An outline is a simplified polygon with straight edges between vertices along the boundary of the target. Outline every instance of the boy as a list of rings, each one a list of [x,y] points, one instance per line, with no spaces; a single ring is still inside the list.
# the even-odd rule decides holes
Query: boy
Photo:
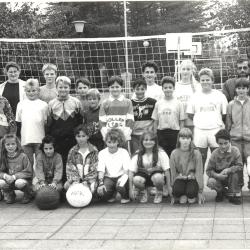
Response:
[[[82,119],[81,112],[82,114],[82,109],[80,101],[76,98],[69,95],[70,91],[71,81],[68,77],[64,76],[59,76],[56,80],[56,84],[58,93],[58,97],[49,102],[48,133],[55,138],[56,151],[62,156],[63,164],[63,176],[62,180],[65,181],[66,179],[66,163],[69,150],[75,145],[75,139],[73,131],[75,127],[76,127],[82,123]]]
[[[230,140],[231,140],[230,135],[225,128],[217,132],[215,136],[217,142],[220,148],[215,149],[212,153],[207,166],[206,172],[209,178],[208,179],[207,186],[217,192],[216,202],[222,202],[226,194],[229,198],[229,202],[237,205],[241,204],[241,188],[239,184],[239,171],[242,171],[243,167],[241,156],[238,147],[232,146]]]
[[[191,98],[186,111],[189,117],[189,118],[193,120],[194,128],[194,143],[196,147],[198,147],[202,155],[203,167],[204,167],[207,156],[208,146],[212,152],[218,145],[215,140],[214,134],[224,127],[223,119],[224,121],[226,116],[227,101],[225,96],[219,91],[211,88],[214,82],[214,76],[212,70],[208,68],[202,68],[199,73],[199,77],[202,89],[194,94]]]
[[[46,83],[45,85],[40,87],[40,89],[39,98],[47,103],[49,103],[49,101],[57,97],[57,91],[55,82],[57,74],[57,66],[53,64],[49,63],[48,63],[44,65],[43,64],[42,72],[45,79]]]
[[[236,95],[235,99],[230,102],[227,108],[226,127],[230,134],[232,141],[232,145],[236,146],[239,150],[242,156],[243,164],[247,163],[247,157],[250,156],[250,99],[248,95],[250,83],[247,78],[237,78],[235,87]],[[243,171],[240,177],[241,183],[243,187]],[[250,190],[250,182],[248,182],[248,187]]]
[[[182,103],[173,96],[175,85],[175,79],[171,77],[167,76],[162,78],[161,82],[163,91],[165,96],[164,98],[156,102],[154,110],[152,114],[152,118],[155,122],[155,131],[157,128],[157,133],[159,141],[159,145],[163,148],[170,158],[171,152],[176,148],[177,136],[179,131],[184,125],[185,116],[184,107]]]
[[[125,136],[126,141],[131,140],[131,134],[133,126],[134,118],[133,109],[131,100],[127,99],[121,94],[123,85],[123,80],[117,76],[112,76],[108,82],[108,85],[110,94],[109,98],[103,101],[100,107],[99,118],[101,128],[101,132],[104,139],[108,130],[112,128],[120,128],[123,132]]]
[[[18,103],[17,108],[16,116],[16,120],[19,130],[21,127],[21,144],[31,163],[32,168],[34,163],[33,154],[38,155],[40,145],[45,134],[45,126],[47,122],[48,111],[48,107],[47,103],[39,99],[39,83],[37,79],[28,79],[25,86],[25,92],[27,97],[28,98]]]
[[[86,95],[86,98],[88,102],[89,109],[84,113],[83,120],[84,126],[85,124],[89,131],[89,142],[95,146],[97,147],[98,151],[102,150],[104,147],[104,142],[102,138],[102,135],[100,131],[99,120],[100,100],[101,96],[99,91],[97,90],[99,89],[92,88],[94,89],[89,89]]]
[[[134,115],[134,121],[135,119],[132,135],[131,143],[132,149],[131,148],[132,153],[135,153],[139,148],[140,142],[140,138],[143,133],[144,132],[153,130],[154,121],[151,117],[155,106],[156,100],[152,98],[148,97],[145,97],[145,93],[147,89],[147,84],[145,80],[143,79],[136,79],[133,84],[133,91],[134,89],[135,96],[132,100],[133,109]]]
[[[86,96],[88,91],[91,84],[89,80],[85,78],[81,78],[76,80],[76,90],[77,96],[76,96],[80,101],[82,105],[83,111],[84,112],[88,110],[89,106],[89,102],[87,100]]]

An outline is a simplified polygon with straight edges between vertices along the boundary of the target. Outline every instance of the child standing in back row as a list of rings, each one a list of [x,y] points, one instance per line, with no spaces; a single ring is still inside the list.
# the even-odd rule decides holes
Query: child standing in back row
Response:
[[[157,135],[159,139],[159,144],[165,151],[168,155],[170,157],[172,151],[175,149],[179,130],[184,126],[185,114],[183,104],[179,101],[173,96],[175,85],[175,79],[167,76],[162,78],[161,82],[163,91],[165,96],[163,99],[157,101],[152,115],[152,119],[155,120],[155,129],[157,129]]]
[[[79,100],[80,101],[82,106],[83,112],[85,112],[87,111],[89,107],[89,103],[87,99],[87,93],[89,89],[91,84],[89,80],[85,78],[81,78],[76,80],[76,90],[77,96],[76,96]]]
[[[21,143],[25,152],[29,158],[32,167],[33,167],[34,161],[33,154],[37,155],[43,138],[45,135],[45,126],[47,125],[48,107],[47,103],[39,99],[39,83],[37,79],[28,79],[25,85],[25,92],[27,97],[28,98],[18,103],[17,107],[16,118],[17,123],[19,123],[19,127],[21,127]]]

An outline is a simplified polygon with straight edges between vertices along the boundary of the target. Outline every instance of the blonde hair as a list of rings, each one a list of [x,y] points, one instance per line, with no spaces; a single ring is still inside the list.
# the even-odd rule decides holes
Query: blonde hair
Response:
[[[44,71],[47,70],[54,70],[56,74],[57,72],[57,66],[53,64],[49,63],[45,64],[44,64],[42,68],[42,72],[44,75]]]
[[[39,85],[40,85],[38,80],[33,78],[31,78],[27,80],[25,85],[25,89],[30,88],[28,87],[33,87],[37,89],[39,89]]]
[[[209,68],[202,68],[199,72],[198,74],[200,79],[202,75],[206,75],[210,77],[212,80],[213,82],[214,80],[214,76],[213,71]]]
[[[96,88],[92,88],[88,90],[86,96],[86,98],[91,97],[97,97],[100,101],[101,95],[98,89]]]
[[[68,86],[71,87],[71,82],[70,78],[69,78],[66,76],[60,76],[58,77],[57,77],[56,81],[56,85],[57,87],[58,83],[62,82],[64,84],[70,85]]]

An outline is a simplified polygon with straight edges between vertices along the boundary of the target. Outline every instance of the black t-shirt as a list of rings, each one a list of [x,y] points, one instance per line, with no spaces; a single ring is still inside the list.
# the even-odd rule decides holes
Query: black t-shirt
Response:
[[[19,97],[19,83],[11,83],[7,82],[6,84],[3,92],[2,95],[3,96],[8,100],[12,109],[14,116],[16,113],[17,105],[20,100]]]

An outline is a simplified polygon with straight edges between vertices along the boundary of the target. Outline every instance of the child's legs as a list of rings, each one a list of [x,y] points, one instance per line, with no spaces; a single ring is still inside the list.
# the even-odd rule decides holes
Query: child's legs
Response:
[[[239,184],[239,174],[240,173],[237,172],[229,174],[228,179],[228,196],[241,196],[241,186]]]
[[[141,175],[139,173],[137,174],[133,177],[133,183],[136,188],[140,190],[144,190],[146,187],[146,178]]]
[[[128,179],[125,184],[122,186],[119,185],[117,181],[116,184],[116,188],[117,192],[119,192],[121,196],[122,199],[128,199],[129,197],[129,184]],[[119,178],[118,179],[119,181]]]
[[[196,180],[187,180],[186,187],[186,196],[191,199],[197,197],[199,189],[199,188],[198,184]]]
[[[225,186],[226,186],[225,183],[217,179],[210,177],[207,182],[207,186],[211,189],[216,191],[217,192],[222,192]]]
[[[32,191],[31,182],[24,179],[17,179],[15,182],[15,188],[29,194],[31,194]]]
[[[173,196],[178,198],[181,197],[181,196],[186,194],[186,180],[176,179],[173,185],[173,189],[172,187],[173,191],[172,189]]]
[[[131,153],[132,155],[139,149],[140,145],[140,135],[131,135]]]
[[[24,152],[28,157],[31,164],[33,170],[34,160],[33,155],[35,151],[34,150],[33,144],[25,144],[27,145],[23,145],[23,148]]]
[[[106,193],[105,191],[103,197],[104,200],[108,200],[112,198],[116,190],[116,186],[117,180],[119,178],[114,178],[104,177],[104,185],[106,189]]]
[[[171,153],[176,147],[177,138],[179,130],[165,129],[163,130],[157,130],[157,134],[159,142],[159,144],[164,150],[168,155],[170,158]]]
[[[1,179],[0,180],[0,189],[4,191],[5,192],[9,192],[14,190],[14,185],[12,184],[8,184],[5,180]]]
[[[155,186],[158,191],[163,191],[163,187],[165,183],[164,180],[164,175],[161,173],[156,173],[152,175],[151,178],[152,181],[154,186]]]

